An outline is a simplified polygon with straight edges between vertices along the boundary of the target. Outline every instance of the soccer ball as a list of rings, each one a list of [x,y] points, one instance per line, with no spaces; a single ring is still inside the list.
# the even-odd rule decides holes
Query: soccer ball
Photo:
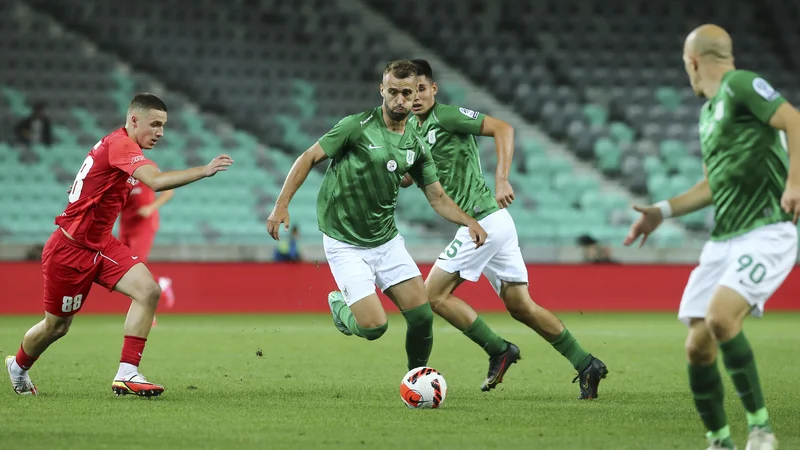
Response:
[[[400,394],[401,398],[407,407],[418,409],[433,409],[441,407],[445,399],[447,391],[447,386],[443,375],[435,369],[428,367],[418,367],[408,372],[401,381],[400,388]]]

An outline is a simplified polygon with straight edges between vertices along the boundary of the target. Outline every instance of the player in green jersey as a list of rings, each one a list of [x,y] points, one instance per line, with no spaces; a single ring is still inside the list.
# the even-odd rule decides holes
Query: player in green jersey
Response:
[[[581,399],[597,398],[599,381],[608,374],[605,365],[582,348],[575,338],[551,312],[533,302],[528,289],[528,273],[519,245],[514,221],[506,209],[514,200],[514,192],[508,180],[514,148],[514,130],[510,125],[498,119],[467,109],[436,102],[435,96],[438,90],[430,64],[423,60],[413,60],[417,66],[419,95],[413,105],[414,125],[429,147],[445,192],[465,211],[478,221],[490,233],[485,245],[478,248],[471,242],[466,228],[461,228],[439,257],[426,280],[426,288],[433,310],[485,350],[489,356],[488,374],[480,389],[488,391],[500,383],[509,367],[520,358],[519,347],[499,337],[468,304],[452,294],[465,281],[477,282],[482,274],[486,276],[512,316],[532,329],[564,355],[578,372],[576,380],[580,380]],[[498,158],[495,194],[488,187],[482,173],[476,136],[491,136],[495,140]]]
[[[683,293],[678,316],[689,328],[686,344],[690,385],[696,407],[706,428],[711,449],[735,449],[723,406],[724,390],[717,364],[718,351],[746,412],[749,429],[748,450],[777,449],[777,441],[771,427],[751,347],[742,330],[746,315],[762,316],[766,302],[787,277],[797,260],[798,234],[795,224],[800,210],[800,114],[766,81],[756,73],[735,69],[730,36],[720,27],[704,24],[686,38],[683,57],[691,85],[696,94],[707,99],[700,113],[700,133],[705,179],[683,194],[647,207],[634,207],[642,215],[632,226],[624,244],[631,245],[641,236],[641,245],[665,218],[684,215],[709,206],[714,207],[715,225]]]
[[[380,90],[383,101],[381,106],[344,118],[297,159],[289,173],[268,222],[269,233],[277,240],[281,223],[289,227],[288,204],[305,179],[313,166],[327,159],[331,160],[317,198],[317,215],[327,261],[340,291],[330,293],[328,299],[336,328],[345,335],[354,335],[370,340],[382,337],[388,326],[386,314],[375,291],[376,284],[400,309],[407,323],[406,348],[409,369],[427,365],[433,342],[433,317],[419,269],[407,251],[395,225],[394,214],[401,182],[405,173],[411,173],[419,180],[432,207],[443,217],[468,228],[470,241],[479,247],[486,241],[486,233],[476,220],[464,213],[445,193],[438,179],[434,163],[415,131],[406,125],[412,103],[417,94],[415,65],[407,60],[391,61],[385,68]]]

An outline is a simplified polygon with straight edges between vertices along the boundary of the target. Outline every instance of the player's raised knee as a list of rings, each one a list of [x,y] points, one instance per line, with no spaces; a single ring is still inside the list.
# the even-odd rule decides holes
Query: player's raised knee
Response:
[[[379,339],[380,337],[384,335],[388,328],[388,321],[384,321],[383,323],[372,327],[362,327],[361,331],[365,339],[371,341]]]

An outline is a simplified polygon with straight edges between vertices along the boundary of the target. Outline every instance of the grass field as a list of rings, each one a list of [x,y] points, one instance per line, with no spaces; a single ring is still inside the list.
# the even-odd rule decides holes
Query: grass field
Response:
[[[578,386],[570,383],[575,373],[565,360],[530,331],[503,315],[487,315],[487,322],[522,349],[523,360],[511,369],[502,385],[488,394],[478,390],[487,368],[486,356],[477,346],[437,318],[434,350],[430,364],[445,374],[449,390],[442,410],[408,410],[398,395],[399,381],[406,371],[403,347],[404,325],[401,316],[391,316],[389,333],[374,343],[338,334],[328,316],[161,316],[149,340],[141,370],[149,379],[167,386],[164,395],[156,400],[113,396],[110,387],[120,352],[122,317],[78,316],[69,335],[51,348],[30,372],[41,393],[39,397],[16,396],[6,380],[0,392],[0,448],[9,449],[204,449],[208,448],[391,449],[426,448],[445,449],[521,448],[554,449],[705,449],[702,427],[693,407],[685,373],[683,346],[685,328],[670,314],[565,314],[561,317],[586,348],[602,358],[611,369],[596,401],[577,401]],[[800,367],[796,354],[800,339],[796,330],[800,315],[774,313],[761,320],[749,320],[746,329],[755,350],[769,409],[783,449],[800,448],[797,378]],[[0,317],[0,354],[15,353],[22,335],[35,317]],[[745,448],[745,415],[726,375],[726,404],[737,445]]]

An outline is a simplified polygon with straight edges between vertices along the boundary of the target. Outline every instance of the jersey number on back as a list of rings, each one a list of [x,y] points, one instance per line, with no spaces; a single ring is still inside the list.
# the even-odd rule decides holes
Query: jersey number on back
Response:
[[[83,183],[85,178],[92,167],[94,162],[93,158],[91,156],[87,156],[78,172],[74,181],[68,197],[70,203],[73,203],[79,200],[83,186]]]

